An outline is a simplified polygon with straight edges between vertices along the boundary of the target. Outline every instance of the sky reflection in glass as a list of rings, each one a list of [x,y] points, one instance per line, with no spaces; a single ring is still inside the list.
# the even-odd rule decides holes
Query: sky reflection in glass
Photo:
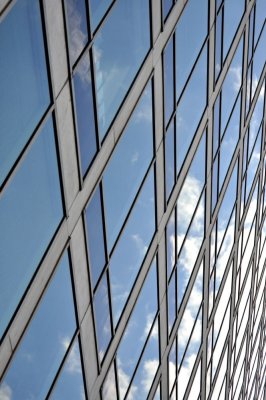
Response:
[[[3,193],[0,200],[0,258],[1,262],[0,267],[0,336],[2,335],[23,294],[27,287],[40,261],[63,217],[63,211],[54,136],[53,120],[51,116],[46,123],[23,160],[11,181]]]
[[[0,133],[0,184],[2,184],[13,164],[27,142],[50,103],[50,98],[45,57],[42,26],[39,1],[35,0],[30,1],[26,0],[19,0],[14,6],[7,16],[0,24],[0,54],[5,55],[0,57]]]
[[[105,212],[107,236],[107,244],[109,252],[112,248],[141,183],[147,171],[153,157],[153,134],[152,111],[152,90],[151,83],[149,83],[135,109],[125,130],[116,147],[113,155],[109,161],[103,177],[103,187],[105,207]]]
[[[76,329],[76,322],[69,266],[68,254],[65,253],[58,266],[55,274],[28,328],[16,353],[9,369],[0,387],[9,387],[13,400],[30,399],[43,400],[46,396],[70,343]]]
[[[78,339],[76,339],[68,355],[67,359],[54,388],[50,397],[49,396],[49,400],[85,400],[85,393],[81,362],[80,355],[80,351]]]
[[[155,231],[155,209],[154,186],[154,171],[153,167],[146,179],[146,180],[139,196],[132,211],[121,237],[111,257],[110,264],[110,277],[112,298],[112,302],[115,324],[117,323],[128,296],[143,260],[145,256],[151,240]]]
[[[146,55],[150,47],[149,0],[117,0],[110,15],[98,33],[94,41],[93,50],[94,59],[96,74],[96,84],[99,126],[100,139],[103,139],[128,90]]]

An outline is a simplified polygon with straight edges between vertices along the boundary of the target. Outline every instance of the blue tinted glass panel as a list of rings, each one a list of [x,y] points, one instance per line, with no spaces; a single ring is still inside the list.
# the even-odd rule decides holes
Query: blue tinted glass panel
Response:
[[[242,84],[242,66],[243,44],[243,39],[241,39],[235,54],[228,71],[222,87],[222,93],[221,116],[221,128],[220,133],[223,134],[226,125],[228,121],[229,116],[231,112],[235,101]]]
[[[217,17],[216,19],[215,32],[215,81],[216,81],[219,75],[222,65],[222,17],[222,12],[220,12]]]
[[[134,400],[141,400],[146,399],[159,365],[159,353],[158,330],[158,321],[156,321],[148,341],[140,362],[129,391],[128,399],[134,398]]]
[[[163,2],[163,16],[165,20],[169,12],[172,7],[173,3],[173,0],[162,0]]]
[[[141,183],[153,157],[153,134],[152,111],[152,95],[151,84],[148,85],[142,96],[140,101],[135,110],[124,133],[119,141],[104,173],[103,182],[107,239],[108,250],[111,250]]]
[[[224,48],[223,46],[224,52],[224,58],[225,58],[230,47],[232,41],[245,9],[245,0],[226,0],[224,4]]]
[[[86,13],[86,9],[85,0],[65,0],[66,8],[66,15],[68,27],[68,41],[70,60],[71,65],[73,65],[83,50],[88,40],[87,22]]]
[[[265,63],[265,58],[266,38],[266,24],[265,24],[258,43],[254,54],[253,60],[253,64],[252,85],[252,99],[253,97],[256,89]]]
[[[255,45],[262,28],[264,22],[266,17],[266,10],[265,1],[263,0],[257,0],[256,3],[256,10],[255,18],[256,20],[255,25],[254,40]]]
[[[173,48],[174,42],[172,37],[166,47],[164,51],[164,101],[165,123],[166,126],[172,114],[175,107],[174,102],[174,62],[173,58],[174,54],[174,46]]]
[[[51,400],[85,400],[85,394],[83,377],[78,339],[76,339],[70,352],[68,356],[62,371],[61,372],[51,396],[48,398]]]
[[[66,253],[60,263],[58,269],[47,290],[35,314],[15,355],[10,367],[0,388],[8,387],[12,395],[12,400],[31,399],[36,399],[40,400],[44,399],[49,389],[66,352],[76,329],[76,323],[71,282],[68,256]]]
[[[106,273],[102,279],[98,287],[94,297],[94,308],[95,314],[96,328],[98,348],[98,353],[100,361],[102,361],[109,343],[112,337],[111,326],[110,314],[109,309],[109,300],[107,282]]]
[[[103,139],[107,130],[117,111],[144,59],[150,47],[149,0],[117,0],[109,17],[100,30],[94,42],[94,47],[93,51],[96,74],[96,84],[98,111],[100,139]]]
[[[118,377],[120,398],[123,398],[124,393],[128,385],[125,385],[124,377],[128,376],[128,384],[132,377],[133,373],[150,330],[156,314],[158,306],[157,295],[157,279],[156,262],[154,262],[151,267],[151,268],[142,288],[136,305],[128,323],[117,352]]]
[[[198,61],[184,93],[183,94],[177,109],[176,118],[176,135],[177,173],[178,173],[185,158],[187,152],[191,143],[197,127],[200,121],[203,112],[206,106],[207,92],[207,47],[206,45]]]
[[[240,119],[240,102],[241,96],[239,96],[236,104],[227,126],[226,130],[222,139],[220,151],[220,164],[219,187],[220,190],[222,186],[225,178],[225,176],[229,166],[237,144],[239,139]]]
[[[208,18],[208,0],[190,0],[187,4],[176,27],[176,94],[178,99],[191,70],[205,39],[207,34],[208,24],[207,20]],[[206,70],[204,74],[208,74]]]
[[[114,0],[100,0],[102,1],[96,0],[90,0],[90,11],[91,17],[90,17],[92,29],[94,31],[103,17],[109,7],[113,1]]]
[[[174,150],[175,152],[174,137],[174,121],[173,119],[166,133],[165,140],[165,170],[166,178],[165,176],[166,182],[166,200],[168,200],[169,196],[172,191],[175,181],[175,157]]]
[[[169,336],[176,318],[176,273],[173,273],[168,288],[168,330]]]
[[[0,24],[0,54],[5,55],[0,58],[0,165],[0,185],[2,183],[16,159],[28,140],[40,119],[50,103],[50,99],[46,65],[41,18],[38,0],[21,0],[16,3],[7,16]]]
[[[85,174],[96,153],[97,149],[96,133],[94,115],[92,91],[90,63],[89,55],[87,53],[86,56],[82,58],[74,73],[73,79],[75,99],[77,130],[79,142],[79,147],[80,153],[82,174]]]
[[[176,260],[176,251],[175,230],[175,210],[174,210],[167,224],[166,229],[166,234],[167,254],[167,268],[168,278],[175,264]]]
[[[213,159],[215,155],[219,145],[220,139],[220,101],[221,97],[219,94],[215,102],[213,112]]]
[[[99,186],[98,186],[85,212],[87,228],[88,238],[88,244],[89,260],[93,283],[95,285],[106,262],[105,250],[104,243],[103,220],[102,211],[100,190]]]
[[[52,118],[50,117],[41,131],[9,184],[0,199],[0,258],[1,262],[0,269],[0,336],[2,335],[23,294],[29,283],[63,216],[63,211],[56,153]]]
[[[116,377],[115,373],[114,362],[113,362],[105,378],[102,388],[102,400],[114,400],[118,399],[116,384]]]
[[[120,239],[111,257],[110,264],[110,275],[112,298],[112,303],[115,323],[117,323],[128,296],[148,248],[155,230],[155,209],[154,186],[154,170],[152,169],[147,178],[140,194],[137,200]]]

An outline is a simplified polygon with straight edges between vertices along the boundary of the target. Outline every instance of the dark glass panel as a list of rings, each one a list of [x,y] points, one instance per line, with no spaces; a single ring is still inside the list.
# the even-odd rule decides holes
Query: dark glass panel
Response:
[[[118,0],[115,3],[111,13],[106,21],[101,28],[96,37],[94,43],[93,50],[96,73],[96,85],[98,109],[100,139],[103,139],[110,124],[118,110],[150,47],[150,31],[149,0]]]
[[[79,63],[74,74],[73,79],[75,98],[77,129],[81,162],[82,175],[84,176],[97,151],[97,144],[95,122],[95,117],[93,105],[91,74],[89,54],[86,54]]]
[[[103,186],[108,250],[110,252],[127,215],[131,205],[136,195],[140,185],[145,175],[153,157],[153,125],[152,102],[152,92],[151,83],[149,83],[132,115],[126,128],[116,147],[113,155],[106,168],[103,178]]]
[[[19,166],[12,179],[2,194],[0,201],[0,277],[0,314],[1,318],[0,325],[0,336],[2,335],[7,325],[31,279],[63,217],[63,211],[55,143],[52,117],[50,117],[39,134]]]
[[[89,203],[85,213],[87,229],[88,237],[88,241],[89,261],[92,277],[93,285],[95,285],[106,262],[105,250],[104,241],[103,220],[100,189],[99,185]]]
[[[19,347],[14,356],[13,361],[0,387],[0,393],[2,388],[9,388],[9,391],[12,395],[12,400],[31,399],[36,399],[41,400],[45,398],[66,352],[76,329],[76,323],[68,256],[66,253],[61,261],[57,270],[30,324]]]
[[[0,183],[1,185],[18,156],[32,134],[37,124],[50,104],[50,99],[41,19],[40,9],[38,0],[19,0],[14,6],[0,25],[0,55],[0,100]]]

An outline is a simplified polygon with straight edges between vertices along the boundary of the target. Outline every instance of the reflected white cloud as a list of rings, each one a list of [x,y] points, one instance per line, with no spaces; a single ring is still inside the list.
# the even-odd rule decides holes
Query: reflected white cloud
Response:
[[[80,13],[78,11],[73,1],[68,0],[67,3],[67,11],[69,26],[69,30],[71,34],[69,36],[69,46],[71,54],[71,58],[73,61],[76,60],[79,55],[83,49],[86,42],[87,38],[86,34],[83,32],[81,27],[82,23],[82,17]]]
[[[5,383],[3,383],[0,388],[0,400],[12,400],[12,391],[10,387]]]
[[[144,364],[144,378],[141,382],[141,384],[144,388],[145,392],[148,393],[152,384],[154,378],[158,367],[158,360],[156,359],[152,360],[147,360]]]

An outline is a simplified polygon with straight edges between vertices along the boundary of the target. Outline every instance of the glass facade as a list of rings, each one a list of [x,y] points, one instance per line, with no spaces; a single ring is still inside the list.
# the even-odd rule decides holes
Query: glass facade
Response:
[[[239,400],[265,399],[266,361],[266,127],[265,118],[266,52],[266,5],[264,0],[102,0],[64,0],[60,2],[37,0],[0,1],[0,233],[0,400],[73,400]]]

